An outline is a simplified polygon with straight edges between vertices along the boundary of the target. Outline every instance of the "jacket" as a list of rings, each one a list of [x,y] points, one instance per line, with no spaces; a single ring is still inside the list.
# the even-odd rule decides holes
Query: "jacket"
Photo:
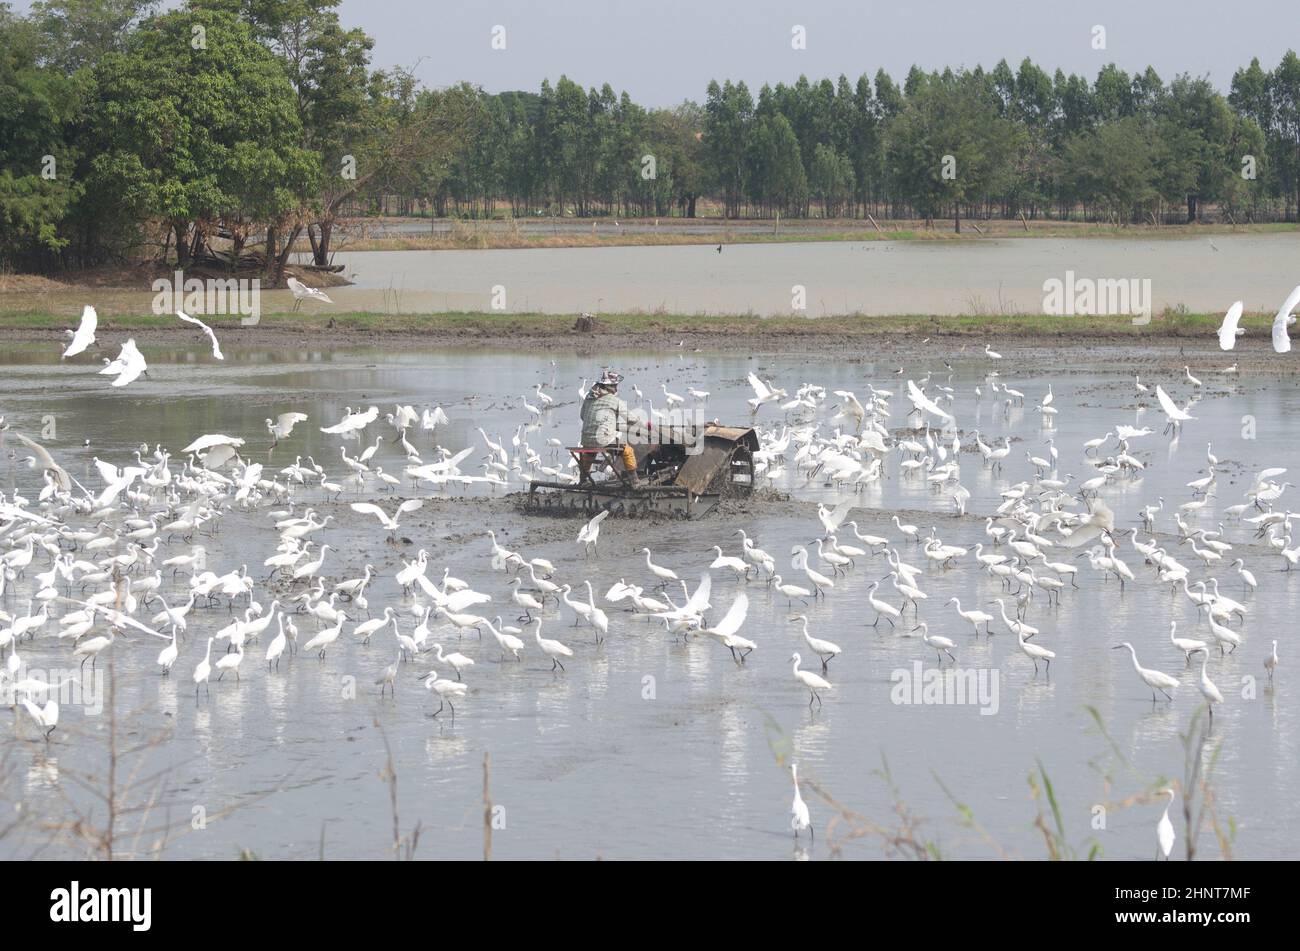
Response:
[[[614,394],[607,392],[599,394],[590,391],[583,402],[580,413],[582,424],[581,444],[586,447],[595,446],[607,446],[620,440],[625,435],[628,413],[628,405]]]

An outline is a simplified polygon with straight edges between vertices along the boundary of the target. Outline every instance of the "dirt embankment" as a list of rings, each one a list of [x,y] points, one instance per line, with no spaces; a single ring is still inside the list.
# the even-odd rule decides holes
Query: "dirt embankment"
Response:
[[[1274,353],[1268,339],[1260,333],[1241,338],[1235,351],[1224,354],[1205,333],[1165,335],[1089,330],[1043,334],[1020,326],[979,332],[963,329],[933,330],[928,333],[881,327],[870,321],[857,331],[813,321],[797,332],[753,319],[748,326],[684,328],[605,329],[590,333],[541,326],[525,318],[513,323],[493,316],[490,326],[460,323],[415,330],[406,327],[348,326],[343,322],[304,326],[264,319],[259,327],[216,326],[222,345],[229,349],[319,346],[364,347],[398,350],[445,349],[566,352],[607,359],[632,351],[663,354],[743,353],[754,357],[805,354],[813,361],[831,357],[838,363],[868,363],[916,372],[918,361],[983,361],[1006,378],[1015,378],[1023,361],[1056,367],[1067,374],[1073,366],[1107,364],[1126,367],[1133,372],[1180,371],[1188,364],[1209,383],[1228,384],[1242,374],[1257,373],[1290,376],[1300,373],[1300,360]],[[99,344],[111,351],[129,336],[142,346],[201,343],[199,331],[186,325],[125,321],[99,329]],[[0,340],[66,343],[62,329],[13,323],[0,316]],[[1005,358],[994,362],[983,355],[983,343],[992,342]],[[1220,372],[1235,365],[1237,374]]]

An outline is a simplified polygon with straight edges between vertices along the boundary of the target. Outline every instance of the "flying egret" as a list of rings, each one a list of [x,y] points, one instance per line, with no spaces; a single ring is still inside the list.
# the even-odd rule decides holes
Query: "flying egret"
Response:
[[[289,437],[296,423],[307,421],[308,415],[296,412],[287,412],[277,416],[274,422],[270,419],[265,420],[268,431],[273,436],[272,450],[280,440]]]
[[[111,385],[115,387],[123,387],[130,384],[147,370],[147,364],[132,338],[128,339],[122,346],[117,358],[111,361],[105,360],[105,365],[98,373],[116,376]]]
[[[1244,303],[1240,300],[1233,303],[1228,310],[1217,333],[1221,350],[1228,351],[1235,347],[1236,337],[1244,334],[1245,330],[1238,325],[1243,311]]]
[[[383,527],[391,532],[396,532],[399,527],[399,520],[403,515],[421,508],[424,503],[422,499],[409,499],[401,503],[391,518],[382,508],[372,503],[365,503],[355,502],[350,504],[351,509],[361,514],[371,515],[377,518]]]
[[[220,348],[218,340],[213,330],[201,320],[188,315],[181,311],[176,311],[176,316],[182,320],[196,325],[204,331],[211,343],[213,357],[218,360],[224,360],[224,356]]]
[[[1172,428],[1176,431],[1182,422],[1197,419],[1190,415],[1185,409],[1178,407],[1161,386],[1157,385],[1156,392],[1157,397],[1163,411],[1169,420],[1166,429]]]
[[[62,358],[78,355],[86,350],[89,346],[95,342],[95,332],[97,325],[97,312],[93,306],[84,305],[81,319],[76,332],[70,330],[65,332],[71,339],[68,346],[62,354]]]
[[[1300,302],[1300,286],[1296,286],[1288,296],[1276,314],[1272,327],[1272,340],[1274,348],[1277,353],[1285,353],[1290,351],[1291,343],[1287,327],[1296,320],[1292,312]]]

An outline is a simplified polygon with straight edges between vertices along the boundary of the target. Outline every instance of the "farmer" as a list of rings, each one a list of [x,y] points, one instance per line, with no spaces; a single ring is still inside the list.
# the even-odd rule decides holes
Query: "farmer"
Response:
[[[635,470],[635,454],[627,443],[627,432],[630,420],[630,412],[626,403],[618,398],[618,386],[624,377],[606,369],[588,392],[581,406],[580,417],[582,422],[581,445],[585,448],[597,447],[611,449],[623,445],[623,452],[609,452],[607,458],[616,470]],[[583,479],[587,478],[593,457],[583,454],[580,463],[580,472]]]

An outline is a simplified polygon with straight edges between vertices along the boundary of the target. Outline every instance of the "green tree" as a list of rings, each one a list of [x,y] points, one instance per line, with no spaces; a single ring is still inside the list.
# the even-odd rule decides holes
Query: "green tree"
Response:
[[[204,248],[210,235],[246,231],[255,225],[266,229],[269,277],[277,280],[288,251],[277,253],[276,236],[301,207],[303,196],[314,187],[317,165],[301,144],[301,128],[292,88],[279,61],[255,40],[249,27],[224,11],[195,9],[169,13],[147,21],[133,34],[124,51],[107,54],[94,69],[97,89],[92,136],[102,147],[91,163],[87,193],[95,196],[102,217],[124,216],[127,220],[155,219],[166,223],[174,235],[178,261],[183,265]]]

